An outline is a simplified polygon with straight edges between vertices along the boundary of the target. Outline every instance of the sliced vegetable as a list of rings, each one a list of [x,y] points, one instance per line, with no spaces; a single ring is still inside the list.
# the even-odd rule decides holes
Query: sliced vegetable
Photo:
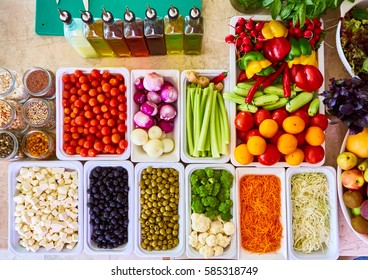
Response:
[[[173,151],[175,146],[174,141],[170,138],[165,138],[161,140],[163,144],[164,147],[163,150],[164,153],[169,153]]]
[[[151,127],[148,131],[148,137],[151,139],[160,139],[162,135],[163,131],[162,130],[159,126],[155,125]]]
[[[161,156],[163,154],[164,150],[164,145],[162,141],[158,139],[150,139],[143,145],[143,149],[147,154],[149,157],[153,158],[157,158]]]
[[[146,130],[139,128],[137,128],[132,131],[130,135],[130,138],[133,144],[136,145],[140,146],[145,144],[149,139]]]

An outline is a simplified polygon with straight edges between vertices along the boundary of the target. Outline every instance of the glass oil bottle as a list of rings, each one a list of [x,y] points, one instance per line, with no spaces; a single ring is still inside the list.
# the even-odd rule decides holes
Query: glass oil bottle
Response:
[[[114,18],[111,12],[107,11],[103,7],[102,9],[103,13],[102,14],[103,26],[104,38],[108,43],[117,57],[131,57],[131,52],[125,40],[124,35],[124,25],[122,20],[118,19],[114,19]]]
[[[157,17],[157,13],[155,9],[151,8],[147,5],[146,16],[144,22],[144,31],[146,42],[151,56],[152,55],[166,55],[166,49],[163,28],[164,26],[162,17]]]
[[[85,24],[83,29],[84,35],[97,52],[102,56],[108,57],[112,57],[116,55],[114,53],[110,46],[104,38],[103,29],[103,23],[102,19],[96,19],[95,21],[91,13],[87,11],[81,11],[81,18]]]
[[[189,13],[189,15],[185,17],[184,41],[184,54],[191,55],[198,55],[201,53],[202,47],[204,27],[203,26],[203,17],[201,17],[201,13],[199,9],[194,6]]]
[[[183,16],[179,14],[179,10],[171,5],[166,16],[164,18],[164,24],[165,40],[166,44],[167,54],[183,54],[184,50],[183,51],[184,35],[184,23]]]
[[[135,17],[135,14],[126,7],[126,11],[124,15],[124,36],[126,40],[128,46],[133,56],[149,56],[149,51],[144,38],[143,22],[142,19]]]
[[[60,19],[64,24],[64,36],[72,47],[84,58],[90,58],[99,57],[99,55],[91,45],[85,37],[83,33],[83,22],[80,18],[73,19],[71,15],[68,11],[64,10],[58,9],[60,15]]]

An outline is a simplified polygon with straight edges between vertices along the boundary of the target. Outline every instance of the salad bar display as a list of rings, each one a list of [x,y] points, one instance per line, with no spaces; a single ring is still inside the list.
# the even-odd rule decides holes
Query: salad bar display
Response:
[[[331,79],[325,90],[324,26],[320,1],[316,1],[315,17],[308,5],[301,7],[288,1],[264,1],[257,5],[251,1],[230,1],[235,5],[270,9],[270,15],[233,16],[229,23],[229,32],[222,45],[229,48],[229,69],[189,69],[181,71],[173,69],[129,69],[122,67],[59,68],[54,76],[50,70],[43,83],[24,81],[29,97],[17,102],[16,123],[7,105],[17,101],[6,99],[10,86],[3,80],[4,97],[0,95],[4,121],[23,127],[4,126],[0,135],[0,147],[5,159],[18,160],[9,164],[8,172],[9,204],[9,251],[21,255],[77,255],[83,251],[92,255],[134,255],[140,258],[159,258],[281,260],[291,259],[310,260],[337,259],[339,255],[338,200],[348,224],[360,239],[368,244],[368,93],[365,74],[365,58],[367,51],[362,43],[361,56],[350,57],[348,42],[340,41],[356,77]],[[337,169],[325,165],[329,119],[325,111],[334,116],[349,128],[336,161]],[[360,40],[364,38],[367,11],[360,6],[344,15],[341,34],[346,38],[353,38],[346,32],[360,32]],[[51,83],[52,89],[43,96],[37,96],[37,86],[46,87]],[[279,9],[282,4],[289,14]],[[325,8],[335,5],[329,2]]]

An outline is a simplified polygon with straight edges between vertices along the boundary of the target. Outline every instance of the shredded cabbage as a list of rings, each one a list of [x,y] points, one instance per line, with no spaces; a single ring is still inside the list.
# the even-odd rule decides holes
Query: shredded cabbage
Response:
[[[325,246],[329,247],[330,235],[330,210],[328,192],[329,187],[327,177],[325,174],[318,172],[306,172],[295,174],[291,177],[291,192],[292,214],[293,248],[297,251],[305,253],[311,253],[320,250],[324,250]]]

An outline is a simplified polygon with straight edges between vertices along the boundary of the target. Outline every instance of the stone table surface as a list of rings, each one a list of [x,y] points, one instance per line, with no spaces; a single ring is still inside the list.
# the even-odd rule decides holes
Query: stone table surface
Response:
[[[124,67],[129,70],[136,69],[177,69],[181,71],[188,69],[229,69],[229,48],[224,42],[224,38],[229,32],[229,22],[231,17],[241,14],[232,8],[229,1],[219,0],[202,0],[202,14],[204,18],[205,29],[203,52],[200,56],[171,55],[156,57],[132,58],[108,58],[86,59],[81,58],[72,48],[63,37],[37,36],[34,31],[35,19],[35,1],[20,0],[16,1],[10,0],[0,0],[0,66],[14,70],[21,75],[29,66],[42,66],[54,72],[61,67]],[[327,13],[324,17],[324,22],[326,31],[325,48],[325,87],[331,77],[340,78],[350,77],[338,57],[335,45],[336,26],[339,18],[339,11],[335,10]],[[368,246],[355,235],[346,222],[339,206],[339,239],[340,257],[368,255]],[[8,237],[8,205],[7,162],[0,162],[0,249],[6,250]],[[336,167],[336,158],[338,154],[347,128],[341,124],[329,126],[326,138],[326,158],[325,165]],[[90,258],[89,256],[83,255],[78,258]]]

